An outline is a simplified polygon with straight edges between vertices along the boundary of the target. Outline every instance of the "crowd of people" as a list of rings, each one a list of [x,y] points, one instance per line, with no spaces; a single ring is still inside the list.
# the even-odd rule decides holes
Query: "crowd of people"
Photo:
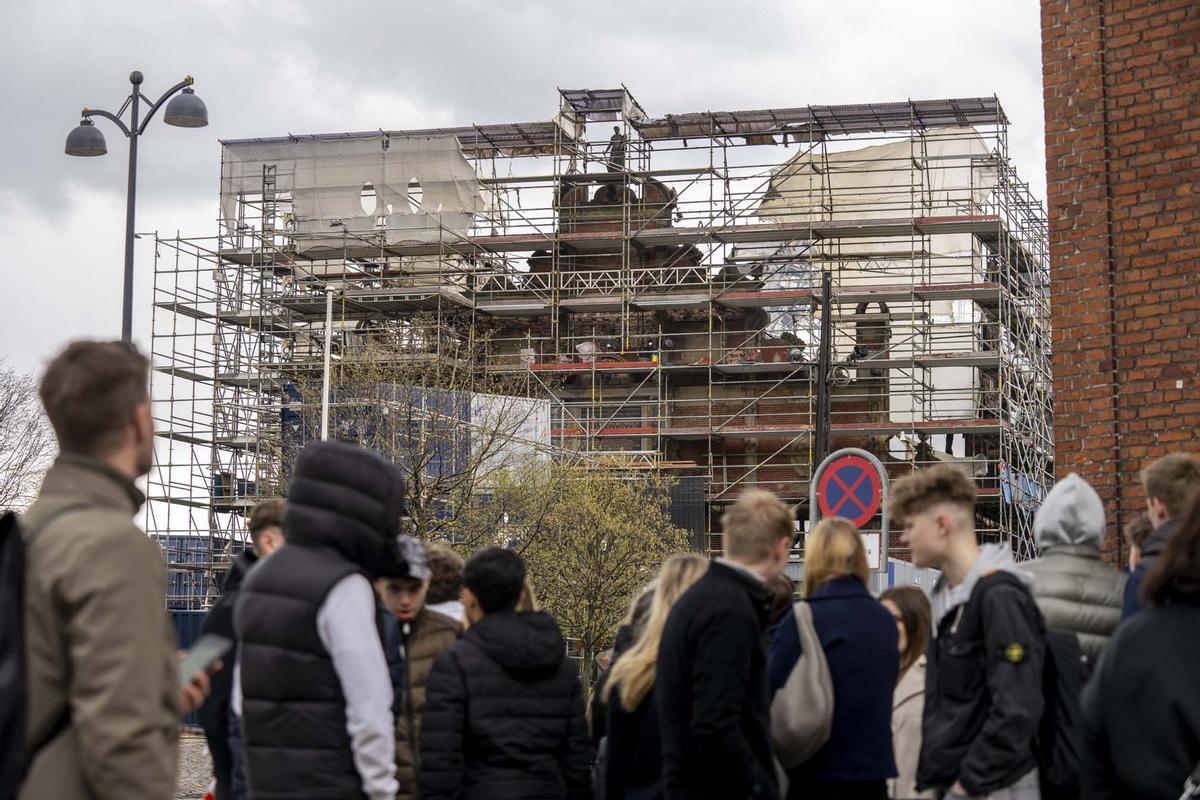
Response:
[[[1179,797],[1200,756],[1200,460],[1182,453],[1159,458],[1142,471],[1148,514],[1125,530],[1132,554],[1129,576],[1100,557],[1106,527],[1103,501],[1081,476],[1070,474],[1050,491],[1033,521],[1041,558],[1017,564],[1007,543],[979,543],[974,484],[950,465],[921,470],[892,483],[890,510],[915,565],[941,571],[932,591],[898,586],[873,597],[862,535],[849,521],[828,517],[807,534],[801,600],[785,574],[796,533],[794,511],[771,493],[748,490],[722,517],[723,556],[673,555],[630,604],[607,669],[587,698],[557,622],[539,608],[522,558],[509,548],[489,547],[463,561],[453,550],[400,534],[405,482],[398,467],[350,443],[318,442],[304,446],[290,475],[287,501],[265,501],[248,516],[251,547],[235,561],[204,627],[237,643],[218,664],[181,679],[171,626],[163,608],[164,567],[158,548],[131,520],[145,499],[134,483],[151,467],[153,439],[145,357],[118,343],[77,342],[49,364],[40,397],[62,447],[37,500],[21,521],[24,548],[24,672],[21,798],[172,798],[180,717],[197,709],[212,752],[218,798],[622,799]]]

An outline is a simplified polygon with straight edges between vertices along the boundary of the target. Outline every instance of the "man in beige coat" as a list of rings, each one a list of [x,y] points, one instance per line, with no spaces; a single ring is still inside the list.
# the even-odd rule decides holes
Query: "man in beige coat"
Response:
[[[159,547],[131,521],[145,499],[133,481],[148,472],[152,463],[153,433],[147,390],[148,362],[130,347],[117,343],[75,342],[49,364],[39,391],[62,451],[45,477],[39,497],[22,520],[26,539],[25,624],[28,702],[25,738],[29,770],[20,792],[21,800],[168,799],[174,794],[179,717],[201,704],[209,689],[203,674],[182,690],[178,686],[175,639],[164,605],[165,571]]]

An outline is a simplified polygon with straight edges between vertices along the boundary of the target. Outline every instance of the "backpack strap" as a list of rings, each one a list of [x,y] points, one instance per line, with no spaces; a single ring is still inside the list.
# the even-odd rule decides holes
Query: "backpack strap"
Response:
[[[968,599],[961,609],[960,623],[966,623],[967,639],[976,639],[980,637],[982,626],[982,596],[993,587],[1004,585],[1016,588],[1028,594],[1029,590],[1023,582],[1016,576],[1009,572],[1000,570],[988,570],[980,577],[973,588]]]

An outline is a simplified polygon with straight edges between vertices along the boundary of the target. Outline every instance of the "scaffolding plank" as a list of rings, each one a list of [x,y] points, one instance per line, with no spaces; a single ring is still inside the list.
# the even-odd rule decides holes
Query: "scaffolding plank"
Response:
[[[631,241],[645,247],[667,247],[716,241],[728,244],[758,244],[809,241],[892,238],[959,233],[985,234],[991,236],[1011,235],[998,215],[965,215],[956,217],[849,219],[832,221],[808,220],[779,223],[757,223],[704,227],[697,226],[648,228],[630,234]],[[305,248],[299,256],[309,261],[356,259],[379,259],[388,255],[403,256],[437,255],[447,253],[469,254],[480,251],[497,253],[549,251],[558,243],[579,252],[620,252],[624,238],[619,229],[557,233],[528,232],[512,234],[471,236],[438,242],[390,243],[384,246],[362,242],[333,247]],[[221,249],[220,258],[234,263],[251,264],[262,255],[258,248]]]
[[[639,310],[702,309],[707,308],[711,298],[709,294],[704,292],[689,292],[687,293],[655,293],[638,295],[632,302],[633,307]]]
[[[815,293],[810,289],[794,289],[766,290],[760,289],[748,291],[723,292],[715,297],[715,302],[726,307],[737,308],[750,308],[777,305],[794,305],[811,301]]]
[[[560,372],[622,371],[643,371],[655,369],[659,366],[658,362],[652,361],[597,361],[593,363],[545,363],[529,365],[528,369],[535,371]]]
[[[581,427],[567,427],[551,428],[551,437],[574,438],[583,437],[587,438],[596,437],[633,437],[652,436],[657,434],[658,430],[651,426],[619,427],[606,425],[597,430],[589,431]]]

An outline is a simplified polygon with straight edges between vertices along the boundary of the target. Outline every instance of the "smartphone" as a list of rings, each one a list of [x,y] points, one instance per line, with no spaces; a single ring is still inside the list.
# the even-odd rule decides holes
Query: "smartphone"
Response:
[[[207,670],[231,649],[233,644],[231,640],[219,635],[211,633],[205,633],[195,642],[183,660],[179,664],[178,671],[180,688],[187,685],[198,672]]]

